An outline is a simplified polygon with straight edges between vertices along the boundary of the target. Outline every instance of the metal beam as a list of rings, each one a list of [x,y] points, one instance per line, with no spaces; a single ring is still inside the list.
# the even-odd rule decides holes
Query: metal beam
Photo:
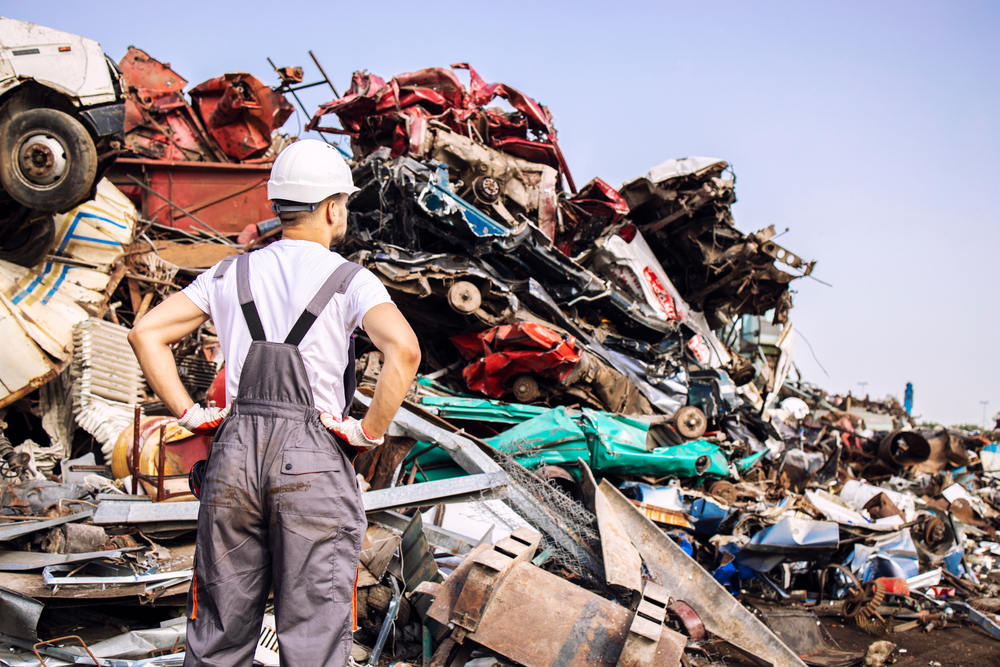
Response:
[[[94,515],[94,510],[87,510],[85,511],[49,520],[37,521],[21,523],[0,529],[0,541],[5,541],[43,529],[52,527],[63,524],[88,518]]]
[[[121,549],[85,553],[63,554],[51,554],[43,552],[0,551],[0,572],[7,571],[22,571],[42,569],[51,565],[74,563],[104,558],[119,558],[123,553],[143,550],[147,547],[134,547]]]
[[[365,492],[362,496],[366,513],[376,511],[409,507],[436,505],[489,498],[501,497],[508,482],[507,474],[501,472],[478,474],[444,480],[413,484]]]

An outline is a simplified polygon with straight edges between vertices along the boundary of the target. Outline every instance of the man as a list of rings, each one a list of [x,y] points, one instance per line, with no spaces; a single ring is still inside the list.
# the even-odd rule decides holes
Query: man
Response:
[[[357,481],[347,450],[364,451],[378,445],[410,386],[421,358],[416,336],[375,276],[328,250],[346,235],[346,197],[356,190],[348,166],[331,146],[310,139],[291,144],[275,159],[267,192],[282,223],[282,239],[264,249],[221,262],[140,319],[128,337],[151,387],[184,427],[197,432],[216,431],[202,486],[193,581],[189,597],[186,666],[250,665],[269,591],[273,588],[282,665],[346,666],[354,627],[354,598],[358,559],[366,523]],[[227,406],[206,408],[194,403],[180,382],[169,344],[192,332],[210,318],[215,323],[226,364]],[[346,367],[353,352],[350,336],[359,325],[386,358],[370,406],[363,420],[347,419],[354,369]]]

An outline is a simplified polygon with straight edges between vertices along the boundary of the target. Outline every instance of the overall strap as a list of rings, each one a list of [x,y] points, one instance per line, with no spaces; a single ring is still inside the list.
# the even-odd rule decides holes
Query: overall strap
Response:
[[[235,260],[240,256],[238,255],[234,255],[226,257],[217,263],[215,272],[212,278],[216,280],[222,278]]]
[[[237,268],[237,285],[238,299],[249,330],[254,341],[265,341],[266,339],[262,324],[252,296],[249,278],[249,255],[245,254],[238,257],[236,262]]]
[[[353,262],[345,262],[332,273],[317,292],[298,319],[285,339],[285,343],[297,346],[334,295],[345,293],[348,287],[355,276],[363,267]]]

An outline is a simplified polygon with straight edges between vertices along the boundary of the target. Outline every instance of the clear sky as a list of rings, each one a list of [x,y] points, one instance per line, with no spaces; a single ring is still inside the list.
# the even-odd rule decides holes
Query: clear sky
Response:
[[[907,380],[915,385],[915,413],[946,424],[981,421],[983,399],[990,415],[1000,409],[998,327],[1000,229],[996,202],[1000,177],[1000,4],[993,2],[608,2],[339,2],[136,2],[4,0],[0,13],[95,38],[116,61],[131,44],[170,64],[193,85],[228,71],[247,71],[275,83],[267,63],[305,66],[307,81],[319,76],[306,51],[312,49],[342,93],[356,68],[385,77],[420,68],[469,61],[487,81],[508,83],[550,107],[576,183],[598,176],[616,185],[669,158],[699,155],[728,159],[738,176],[737,226],[748,232],[770,225],[791,230],[778,241],[804,258],[819,260],[814,275],[834,287],[808,279],[796,281],[793,320],[831,376],[827,378],[800,339],[796,361],[805,377],[833,391],[857,390],[864,381],[871,396],[901,395]],[[310,110],[330,96],[314,89],[302,95]],[[295,116],[284,129],[296,131]]]

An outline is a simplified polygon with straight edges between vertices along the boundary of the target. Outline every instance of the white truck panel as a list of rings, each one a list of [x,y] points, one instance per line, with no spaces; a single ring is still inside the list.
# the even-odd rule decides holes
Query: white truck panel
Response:
[[[14,19],[0,17],[0,92],[7,89],[26,79],[32,79],[64,94],[78,107],[117,102],[112,78],[103,51],[97,42],[69,33]]]

